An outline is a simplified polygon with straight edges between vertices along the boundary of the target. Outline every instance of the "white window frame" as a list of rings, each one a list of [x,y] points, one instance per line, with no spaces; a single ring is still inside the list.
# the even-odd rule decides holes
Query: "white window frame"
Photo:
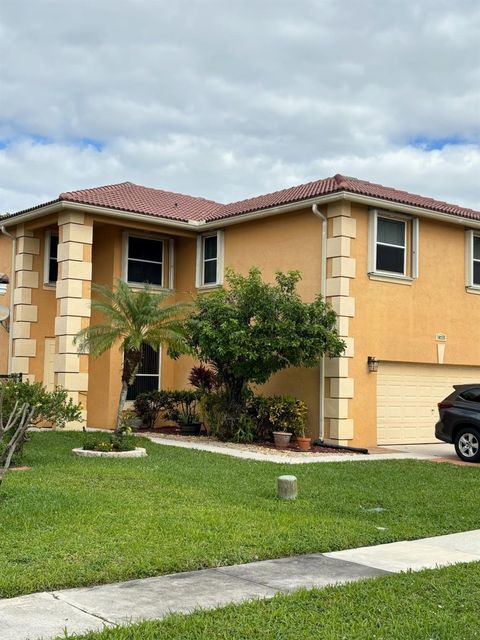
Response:
[[[474,258],[474,238],[480,238],[480,232],[472,229],[467,229],[465,235],[465,286],[467,291],[471,291],[476,293],[480,292],[480,283],[474,283],[474,262],[480,262],[480,260]]]
[[[211,233],[202,234],[197,237],[196,264],[196,287],[198,288],[205,289],[217,287],[223,285],[224,279],[224,234],[223,230],[218,230]],[[205,262],[204,253],[204,249],[205,239],[216,236],[217,240],[217,258],[216,281],[213,283],[209,283],[205,284],[204,279],[204,266]]]
[[[43,282],[45,286],[54,288],[56,285],[56,281],[52,281],[49,279],[50,269],[50,264],[51,260],[50,258],[51,240],[52,236],[59,238],[59,233],[56,231],[48,230],[45,232],[44,247]]]
[[[148,263],[161,265],[161,285],[149,283],[149,286],[153,289],[162,290],[166,290],[165,283],[166,262],[165,258],[166,256],[165,250],[167,242],[165,238],[154,234],[150,234],[132,231],[123,231],[122,252],[122,279],[133,288],[141,288],[146,287],[147,283],[136,282],[128,280],[128,264],[129,258],[128,254],[129,240],[130,237],[154,240],[162,244],[162,261],[160,262],[144,260],[143,261]],[[132,259],[136,261],[140,259]],[[171,272],[169,276],[173,275]]]
[[[381,279],[397,281],[404,283],[409,283],[418,278],[419,272],[419,219],[389,211],[376,209],[371,209],[369,216],[369,236],[368,259],[368,275],[373,279]],[[377,269],[377,241],[378,218],[396,220],[404,223],[404,262],[403,273],[393,272]],[[411,224],[412,232],[411,247],[408,246],[408,231],[409,221]],[[411,274],[407,274],[407,266],[408,262],[407,258],[409,250],[411,258]],[[379,243],[385,246],[392,246],[397,248],[401,245],[389,245],[386,243]]]
[[[157,389],[161,391],[161,377],[162,367],[163,351],[161,345],[158,349],[159,358],[158,363],[158,373],[152,374],[136,374],[135,379],[139,376],[142,377],[158,377],[158,385]],[[134,400],[130,400],[126,401],[126,406],[133,406]]]

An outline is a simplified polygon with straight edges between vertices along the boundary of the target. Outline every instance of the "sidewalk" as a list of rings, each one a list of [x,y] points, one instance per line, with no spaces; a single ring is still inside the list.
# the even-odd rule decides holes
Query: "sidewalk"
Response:
[[[480,530],[322,554],[313,554],[170,575],[99,586],[40,593],[9,599],[0,600],[0,640],[47,640],[63,635],[66,629],[69,633],[84,633],[110,626],[148,619],[159,619],[171,612],[190,612],[197,608],[214,608],[255,598],[269,598],[280,592],[285,593],[300,588],[324,587],[409,570],[415,571],[465,562],[480,561]]]

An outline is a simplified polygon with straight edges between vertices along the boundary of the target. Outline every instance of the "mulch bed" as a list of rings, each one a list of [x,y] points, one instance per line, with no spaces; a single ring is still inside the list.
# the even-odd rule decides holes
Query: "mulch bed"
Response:
[[[152,430],[140,430],[140,433],[165,437],[192,442],[202,442],[237,448],[246,448],[267,453],[275,453],[287,455],[290,453],[302,454],[306,455],[313,454],[322,454],[351,455],[355,453],[347,450],[318,446],[312,446],[309,451],[305,451],[298,448],[294,440],[286,449],[278,449],[273,442],[268,441],[249,444],[240,444],[229,442],[222,442],[215,438],[203,432],[198,436],[182,436],[179,428],[167,426]]]

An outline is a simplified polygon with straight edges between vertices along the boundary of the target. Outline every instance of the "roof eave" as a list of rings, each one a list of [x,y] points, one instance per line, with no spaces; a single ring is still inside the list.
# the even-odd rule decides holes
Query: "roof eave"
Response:
[[[24,223],[36,218],[60,211],[64,209],[76,209],[88,213],[113,217],[134,221],[140,221],[144,222],[147,220],[153,224],[175,228],[192,230],[192,227],[203,226],[204,222],[195,220],[185,221],[174,220],[158,216],[118,209],[63,200],[59,200],[22,213],[15,214],[1,221],[3,226],[7,227]]]
[[[356,203],[402,213],[410,215],[435,219],[450,223],[473,228],[480,228],[480,221],[459,214],[439,212],[421,207],[396,202],[382,198],[373,197],[346,191],[339,191],[334,193],[322,195],[295,202],[238,215],[234,214],[230,217],[206,222],[202,229],[209,229],[225,227],[240,223],[286,213],[316,204],[321,205],[340,200],[347,200]]]

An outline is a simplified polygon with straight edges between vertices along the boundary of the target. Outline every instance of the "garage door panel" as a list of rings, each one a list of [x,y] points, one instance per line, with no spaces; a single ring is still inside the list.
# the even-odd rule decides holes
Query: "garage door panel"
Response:
[[[438,416],[437,403],[452,392],[454,384],[480,383],[480,367],[468,367],[444,365],[428,365],[380,362],[377,376],[377,424],[379,444],[406,444],[435,442],[434,429]]]

